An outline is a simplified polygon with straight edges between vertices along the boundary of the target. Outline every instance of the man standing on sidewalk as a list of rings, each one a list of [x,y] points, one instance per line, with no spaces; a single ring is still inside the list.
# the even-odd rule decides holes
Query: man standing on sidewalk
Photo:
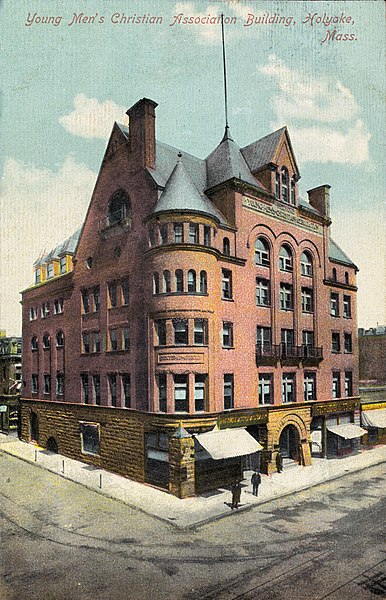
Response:
[[[257,469],[256,468],[251,478],[251,482],[253,487],[253,495],[258,496],[258,489],[261,482],[261,476]]]

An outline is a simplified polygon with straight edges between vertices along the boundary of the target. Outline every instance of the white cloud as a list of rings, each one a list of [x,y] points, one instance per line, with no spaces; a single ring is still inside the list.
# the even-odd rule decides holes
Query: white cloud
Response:
[[[342,164],[360,164],[369,159],[369,152],[368,143],[371,136],[366,129],[362,121],[358,119],[353,125],[346,128],[344,132],[328,127],[315,126],[311,127],[290,127],[290,135],[296,149],[296,153],[300,162],[318,162],[325,163],[330,162]]]
[[[72,157],[68,157],[60,169],[56,172],[36,168],[11,159],[5,162],[3,181],[0,200],[0,225],[2,234],[0,250],[2,265],[0,276],[0,324],[11,334],[18,334],[21,328],[20,291],[33,283],[33,263],[43,250],[50,250],[77,230],[83,222],[96,179],[96,174],[82,164],[76,163]]]
[[[125,114],[127,109],[125,107],[119,106],[109,99],[102,103],[95,98],[89,98],[81,93],[74,98],[74,110],[70,114],[59,117],[59,123],[68,131],[74,135],[87,138],[99,138],[106,139],[109,137],[114,121],[126,122],[127,118]]]
[[[290,130],[291,138],[295,141],[298,154],[302,162],[312,161],[341,163],[360,164],[369,160],[369,145],[370,135],[364,123],[359,119],[360,109],[351,91],[335,78],[328,76],[318,78],[299,70],[291,69],[276,55],[269,55],[267,64],[257,67],[260,72],[272,78],[276,83],[280,93],[274,97],[273,104],[277,117],[275,126],[280,127],[286,124]]]

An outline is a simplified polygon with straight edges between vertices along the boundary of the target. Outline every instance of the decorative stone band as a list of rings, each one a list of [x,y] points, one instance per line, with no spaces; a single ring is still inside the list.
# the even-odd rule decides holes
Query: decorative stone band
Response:
[[[243,195],[242,203],[243,207],[266,215],[297,226],[298,227],[307,231],[320,235],[324,232],[322,226],[306,219],[298,216],[286,208],[279,206],[268,205]]]

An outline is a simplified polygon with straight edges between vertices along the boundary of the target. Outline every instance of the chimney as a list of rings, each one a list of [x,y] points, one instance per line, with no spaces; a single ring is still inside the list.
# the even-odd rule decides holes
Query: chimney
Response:
[[[330,195],[329,191],[331,186],[326,184],[312,189],[307,191],[308,195],[309,203],[312,207],[319,211],[324,217],[329,218],[330,216]]]
[[[155,110],[157,103],[147,98],[143,98],[125,112],[129,118],[129,127],[130,153],[134,162],[138,163],[142,166],[154,169],[156,165],[155,132]]]

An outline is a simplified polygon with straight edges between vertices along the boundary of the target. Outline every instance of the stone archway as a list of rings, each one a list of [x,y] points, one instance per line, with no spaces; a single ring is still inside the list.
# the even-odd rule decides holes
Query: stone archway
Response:
[[[48,450],[54,453],[58,453],[58,445],[56,439],[53,437],[49,437],[47,441],[46,447],[47,449]]]
[[[275,472],[277,464],[277,454],[281,445],[287,444],[291,460],[298,462],[301,466],[306,466],[311,464],[310,440],[310,432],[311,414],[310,409],[302,409],[289,413],[283,409],[282,411],[276,411],[269,414],[268,431],[269,440],[268,447],[270,452],[268,468],[268,472]],[[282,437],[281,437],[283,430],[286,430]],[[287,442],[284,441],[287,435]],[[297,447],[295,451],[295,444]]]
[[[299,457],[300,437],[298,429],[292,424],[288,424],[282,429],[279,439],[279,446],[282,457],[285,459],[297,462],[299,462]]]

